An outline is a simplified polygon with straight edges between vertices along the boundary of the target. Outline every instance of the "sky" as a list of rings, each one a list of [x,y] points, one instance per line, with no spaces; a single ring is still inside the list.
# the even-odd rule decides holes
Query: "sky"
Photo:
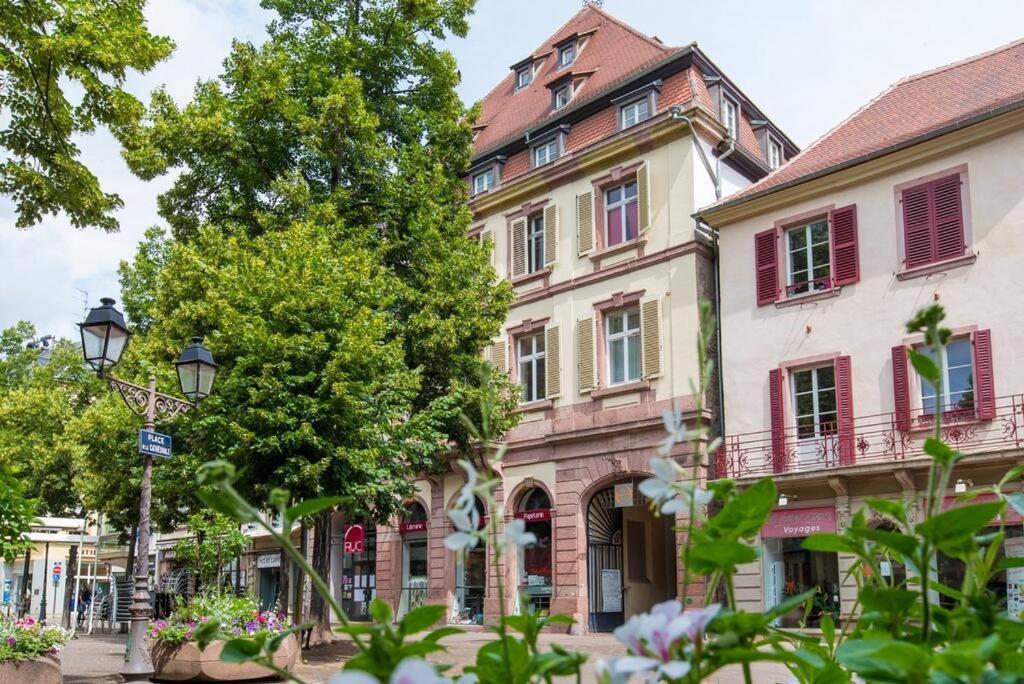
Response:
[[[666,45],[699,44],[705,53],[799,145],[804,147],[898,79],[982,52],[1024,37],[1024,3],[1019,0],[772,0],[715,2],[687,0],[605,0],[604,9],[647,34],[659,36]],[[120,297],[116,270],[121,260],[130,259],[147,226],[162,224],[156,210],[156,198],[174,179],[168,176],[149,182],[138,181],[128,170],[111,135],[101,131],[78,141],[84,162],[99,176],[103,189],[119,193],[126,204],[118,214],[122,230],[115,234],[72,228],[64,216],[46,217],[40,225],[27,230],[15,229],[12,204],[0,196],[0,329],[24,319],[34,322],[40,334],[73,336],[86,308],[105,296]],[[146,13],[153,31],[172,37],[178,47],[172,57],[144,76],[133,74],[127,88],[146,102],[150,91],[162,84],[181,105],[188,101],[197,80],[217,77],[232,40],[261,41],[268,16],[255,0],[152,0]],[[508,67],[532,52],[582,6],[581,0],[478,0],[468,37],[444,43],[456,56],[462,76],[460,94],[467,103],[478,100],[506,75]]]

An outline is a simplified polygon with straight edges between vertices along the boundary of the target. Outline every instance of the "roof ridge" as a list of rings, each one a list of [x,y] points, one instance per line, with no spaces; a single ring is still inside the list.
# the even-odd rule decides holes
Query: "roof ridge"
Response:
[[[999,53],[1024,45],[1024,38],[1020,38],[1007,44],[958,60],[919,73],[904,77],[895,82],[892,86],[896,86],[957,68],[976,61],[987,58]]]
[[[610,21],[613,22],[642,40],[659,49],[668,51],[675,49],[681,46],[670,46],[654,39],[650,36],[637,29],[630,24],[622,20],[606,11],[601,7],[594,5],[588,5],[583,9],[591,8],[598,13]]]

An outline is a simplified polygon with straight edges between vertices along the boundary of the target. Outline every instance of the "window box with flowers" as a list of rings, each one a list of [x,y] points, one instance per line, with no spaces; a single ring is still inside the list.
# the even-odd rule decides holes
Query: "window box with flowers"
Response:
[[[272,670],[251,662],[241,663],[226,662],[221,660],[222,651],[231,639],[239,637],[250,638],[265,634],[268,639],[286,632],[285,616],[271,611],[259,611],[256,601],[250,597],[212,592],[198,595],[176,610],[168,619],[151,621],[149,630],[155,678],[166,681],[245,681],[276,676]],[[298,659],[299,645],[294,634],[287,634],[274,654],[274,665],[290,672]],[[196,632],[203,625],[212,621],[218,625],[213,642],[202,650],[195,639]]]

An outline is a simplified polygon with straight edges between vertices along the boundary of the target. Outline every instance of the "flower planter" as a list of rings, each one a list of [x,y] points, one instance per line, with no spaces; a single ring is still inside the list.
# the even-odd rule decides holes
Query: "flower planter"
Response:
[[[163,681],[245,681],[276,676],[273,671],[253,663],[242,664],[222,662],[219,658],[225,642],[216,641],[208,646],[204,652],[194,643],[190,642],[174,647],[159,644],[153,645],[152,656],[155,673],[153,679]],[[274,657],[274,663],[283,670],[291,671],[298,659],[299,653],[298,641],[293,634],[285,638]]]
[[[42,656],[32,659],[0,662],[0,682],[7,684],[61,684],[63,679],[59,660],[50,656]]]

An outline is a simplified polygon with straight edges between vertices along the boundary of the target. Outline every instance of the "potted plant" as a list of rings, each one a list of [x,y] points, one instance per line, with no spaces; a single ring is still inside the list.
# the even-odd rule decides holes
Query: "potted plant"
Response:
[[[210,590],[199,594],[178,608],[165,620],[151,621],[149,630],[155,679],[167,681],[240,681],[264,678],[291,671],[299,655],[298,641],[282,622],[284,615],[270,611],[260,611],[254,598]],[[232,639],[282,639],[273,661],[276,670],[252,663],[222,662],[221,653],[232,648]],[[209,644],[203,649],[199,642],[199,633]]]
[[[60,662],[57,655],[70,636],[68,632],[59,626],[41,624],[29,616],[18,620],[0,619],[0,681],[13,684],[59,684],[62,680]]]

